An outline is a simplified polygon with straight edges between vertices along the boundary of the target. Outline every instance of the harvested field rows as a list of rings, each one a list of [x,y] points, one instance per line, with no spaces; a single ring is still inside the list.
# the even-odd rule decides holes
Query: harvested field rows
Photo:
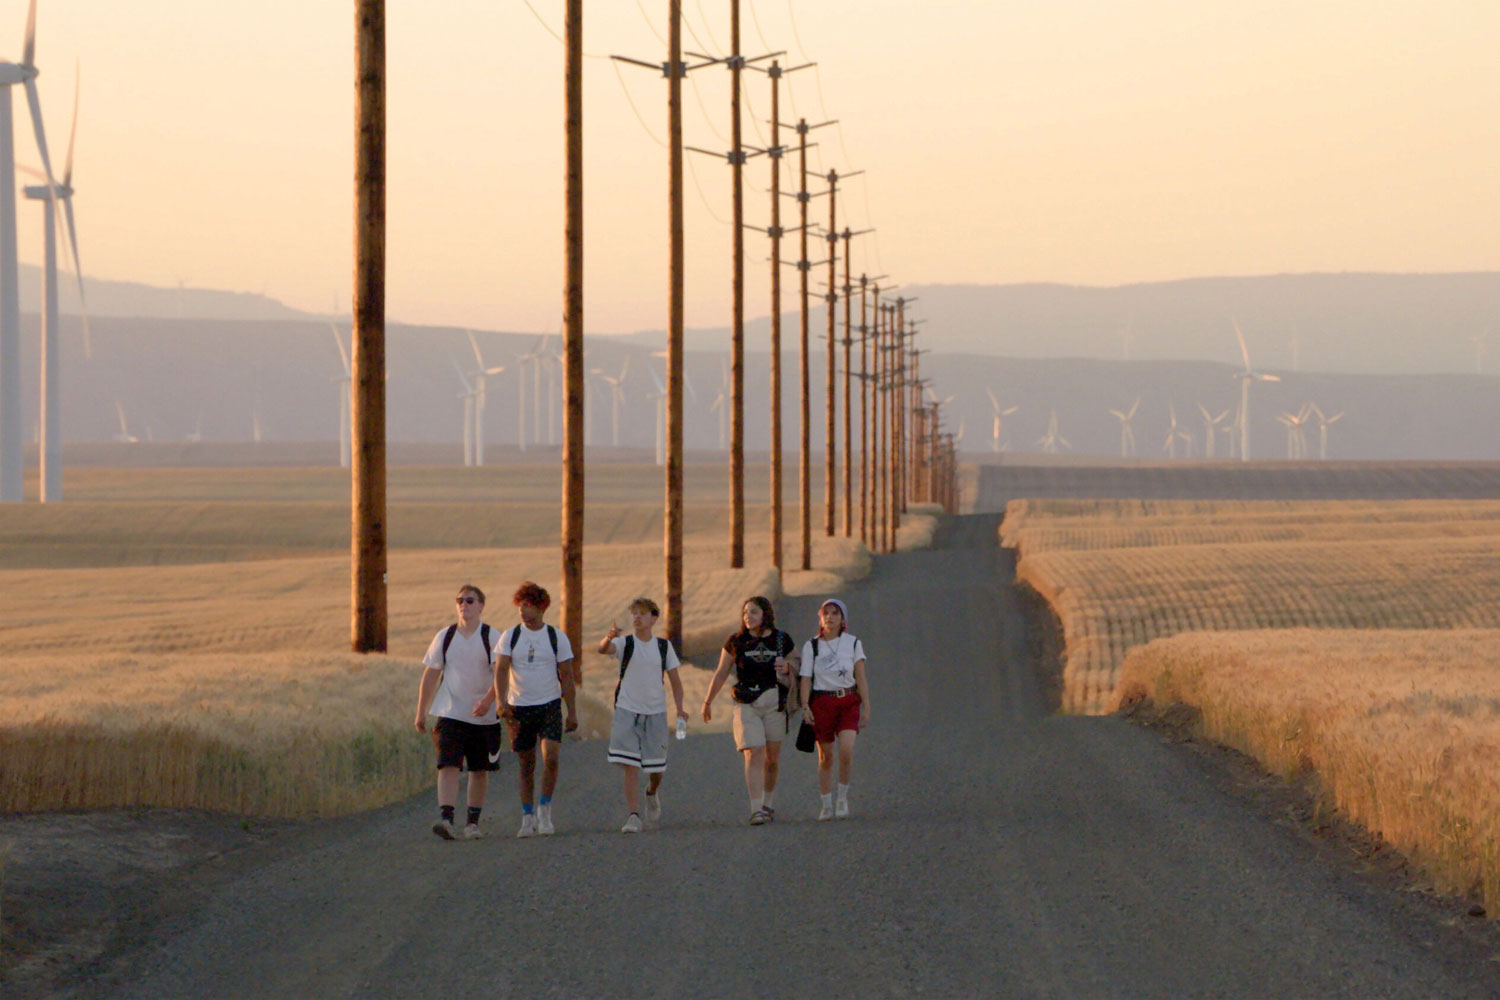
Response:
[[[1089,505],[1052,502],[1057,518],[1028,504],[1013,523],[1008,512],[1002,537],[1020,551],[1017,575],[1049,601],[1062,623],[1066,647],[1062,706],[1069,711],[1098,712],[1108,709],[1126,652],[1159,637],[1185,632],[1291,628],[1404,629],[1500,628],[1500,508],[1493,504],[1431,507],[1431,502],[1350,503],[1341,525],[1337,518],[1341,504],[1146,504],[1107,501]],[[1096,531],[1175,540],[1173,544],[1089,547]],[[1304,532],[1295,540],[1258,541],[1247,535],[1270,515],[1284,518],[1283,529]],[[1184,523],[1185,506],[1199,513],[1196,523]],[[1343,532],[1359,540],[1326,540]],[[1157,512],[1169,523],[1155,525]],[[1097,512],[1080,517],[1079,508]]]

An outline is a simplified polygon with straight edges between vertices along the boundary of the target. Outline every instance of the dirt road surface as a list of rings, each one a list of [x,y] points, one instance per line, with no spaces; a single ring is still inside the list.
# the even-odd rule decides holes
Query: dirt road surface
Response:
[[[1492,935],[1455,930],[1399,893],[1327,858],[1331,851],[1226,789],[1205,762],[1124,719],[1048,716],[1008,555],[995,547],[996,516],[973,516],[945,524],[933,549],[891,557],[844,597],[871,657],[872,723],[860,738],[850,820],[818,823],[812,758],[788,749],[773,826],[748,827],[740,763],[727,734],[672,743],[662,828],[623,837],[620,781],[598,741],[566,745],[553,838],[518,841],[511,765],[492,788],[484,841],[445,843],[430,834],[431,796],[333,823],[289,825],[268,842],[197,867],[152,904],[152,917],[72,983],[76,996],[160,997],[957,997],[1472,997],[1500,995]],[[799,641],[809,633],[816,601],[797,598],[777,610]]]

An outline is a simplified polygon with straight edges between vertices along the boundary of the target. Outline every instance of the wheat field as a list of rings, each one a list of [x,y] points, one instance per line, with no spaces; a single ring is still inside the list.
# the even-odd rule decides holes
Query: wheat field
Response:
[[[265,816],[331,815],[385,803],[431,785],[431,744],[411,729],[422,655],[435,632],[452,619],[451,601],[458,584],[472,581],[487,591],[486,621],[503,628],[516,620],[508,596],[521,579],[536,579],[560,598],[560,559],[556,539],[559,504],[539,498],[555,469],[528,476],[505,470],[437,470],[425,486],[419,470],[393,472],[389,569],[389,652],[383,656],[349,655],[348,507],[327,495],[338,483],[327,470],[96,470],[99,482],[75,489],[66,505],[6,505],[0,517],[0,810],[21,811],[130,805],[190,806]],[[857,540],[818,539],[811,571],[777,578],[769,563],[764,510],[750,509],[746,569],[727,570],[726,515],[711,495],[723,476],[688,476],[684,622],[686,650],[714,650],[750,593],[821,593],[868,573],[873,557]],[[584,627],[586,650],[637,594],[661,598],[660,472],[616,468],[614,495],[587,508]],[[580,712],[584,734],[604,734],[616,675],[611,660],[584,652]],[[903,531],[903,546],[921,545],[937,518],[914,516]],[[691,664],[683,671],[688,700],[701,699],[710,671]],[[471,472],[484,475],[491,498],[459,479]]]
[[[1429,875],[1438,891],[1481,897],[1490,913],[1500,913],[1500,637],[1500,630],[1339,631],[1296,629],[1183,635],[1155,641],[1129,653],[1124,664],[1119,697],[1127,704],[1145,696],[1162,705],[1180,702],[1196,707],[1204,735],[1256,757],[1268,770],[1285,776],[1314,773],[1327,803],[1399,849]]]
[[[1294,628],[1500,628],[1500,504],[1418,501],[1279,503],[1090,502],[1050,501],[1045,504],[1023,502],[1014,523],[1008,509],[1001,539],[1018,550],[1017,576],[1050,602],[1064,632],[1063,708],[1072,712],[1109,711],[1127,651],[1157,638],[1185,632]],[[1112,535],[1124,543],[1100,548],[1098,538]],[[1269,523],[1278,525],[1275,538],[1263,535]]]

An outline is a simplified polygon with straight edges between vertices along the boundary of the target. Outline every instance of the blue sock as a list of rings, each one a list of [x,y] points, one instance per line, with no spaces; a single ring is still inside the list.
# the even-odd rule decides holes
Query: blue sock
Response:
[[[522,803],[523,815],[532,815],[534,812],[534,807],[532,803]]]
[[[545,806],[550,805],[552,800],[552,795],[542,795],[540,797],[539,804]]]

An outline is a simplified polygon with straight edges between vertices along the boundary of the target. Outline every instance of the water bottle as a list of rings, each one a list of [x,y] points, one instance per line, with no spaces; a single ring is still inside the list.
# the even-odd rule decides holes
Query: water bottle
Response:
[[[685,740],[687,733],[687,729],[686,720],[679,716],[676,723],[676,739],[681,740]]]

